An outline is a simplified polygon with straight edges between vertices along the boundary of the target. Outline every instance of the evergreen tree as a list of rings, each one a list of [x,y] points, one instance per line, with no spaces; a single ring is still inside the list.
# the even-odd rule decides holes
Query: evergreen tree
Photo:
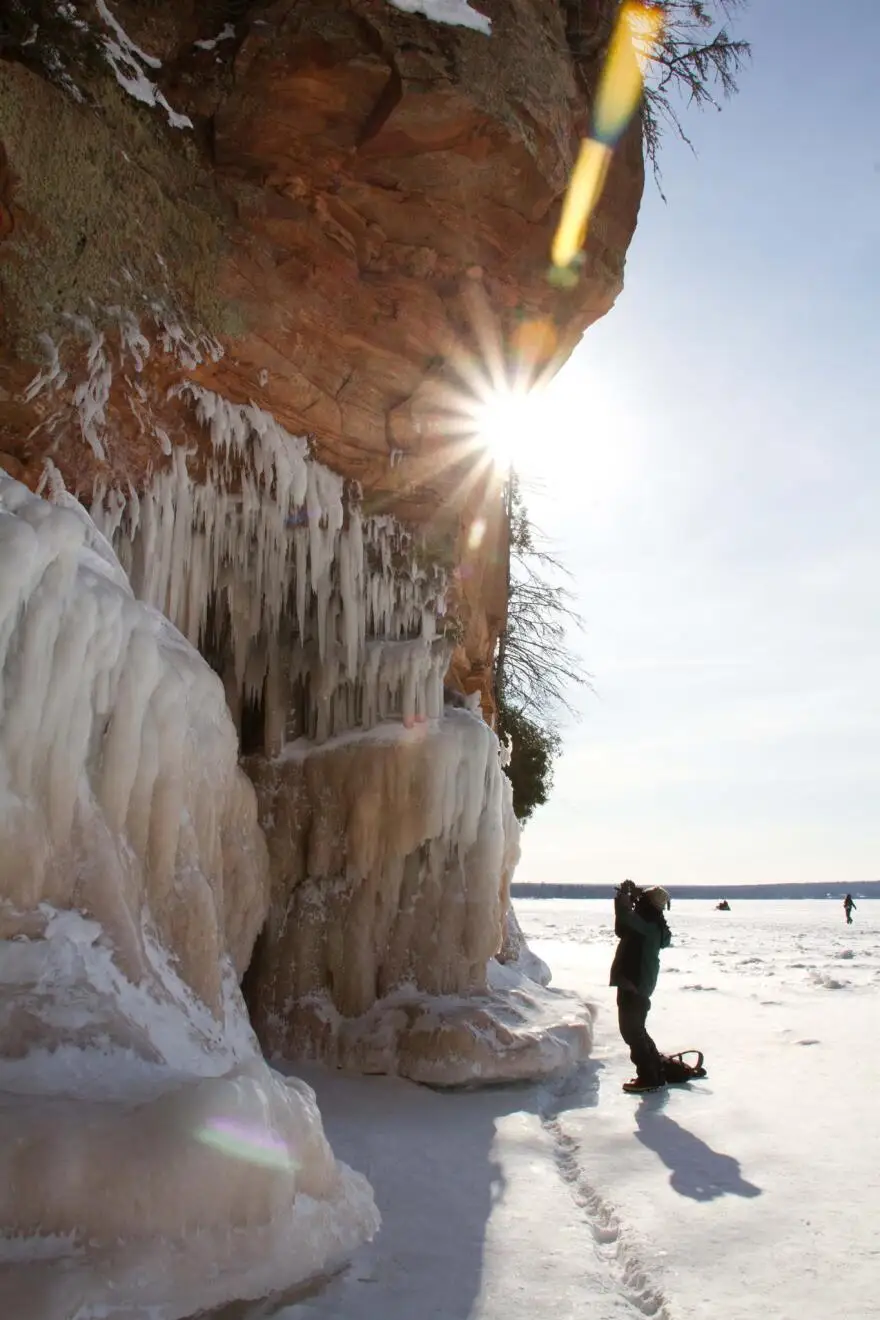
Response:
[[[507,627],[499,642],[495,673],[499,736],[511,743],[511,760],[507,770],[513,786],[515,812],[521,821],[528,819],[536,807],[546,802],[552,785],[553,765],[562,748],[557,722],[564,711],[572,715],[571,689],[588,685],[588,678],[578,658],[566,642],[569,630],[582,624],[573,606],[571,590],[551,579],[568,574],[529,518],[518,477],[512,472],[505,494],[510,532],[510,560]]]
[[[731,37],[727,25],[734,13],[745,6],[747,0],[647,0],[650,5],[664,12],[664,26],[660,42],[654,47],[646,74],[642,118],[646,153],[659,184],[659,154],[664,121],[687,143],[692,146],[681,120],[681,109],[688,105],[720,109],[719,97],[727,97],[738,91],[738,77],[750,55],[749,42]]]

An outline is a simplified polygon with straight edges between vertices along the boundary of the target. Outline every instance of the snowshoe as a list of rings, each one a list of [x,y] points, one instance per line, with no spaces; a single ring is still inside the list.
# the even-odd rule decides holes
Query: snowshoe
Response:
[[[707,1077],[707,1072],[703,1065],[704,1054],[697,1050],[690,1050],[668,1056],[661,1056],[665,1079],[668,1084],[679,1084],[701,1079]],[[686,1056],[695,1056],[697,1062],[689,1063],[685,1061]]]
[[[665,1081],[651,1082],[636,1077],[624,1083],[622,1088],[625,1093],[637,1094],[655,1092],[663,1089],[665,1085]]]

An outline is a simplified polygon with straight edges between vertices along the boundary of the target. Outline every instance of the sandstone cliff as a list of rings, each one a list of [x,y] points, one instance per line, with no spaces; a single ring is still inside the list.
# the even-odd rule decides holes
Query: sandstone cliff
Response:
[[[268,1026],[319,992],[346,1018],[406,981],[420,992],[484,990],[484,960],[499,948],[516,826],[493,786],[499,767],[471,779],[479,816],[461,832],[469,807],[433,809],[446,774],[442,678],[493,710],[490,667],[505,613],[507,547],[499,478],[467,415],[476,393],[518,371],[552,369],[617,295],[644,179],[637,124],[616,153],[576,286],[562,290],[547,279],[547,253],[613,13],[614,1],[484,0],[490,32],[436,23],[380,0],[188,0],[184,3],[17,0],[4,24],[0,81],[0,274],[4,336],[0,365],[0,451],[5,468],[30,486],[76,494],[114,545],[138,595],[166,614],[217,670],[255,783],[274,861],[264,904],[246,928],[264,931],[248,985],[265,1040],[300,1040],[296,1025]],[[366,964],[326,934],[318,971],[304,913],[317,886],[332,930],[375,897],[382,914]],[[421,749],[333,748],[308,768],[309,747],[362,734],[390,720],[422,729]],[[371,759],[393,765],[368,827],[357,789]],[[411,913],[402,875],[418,876],[422,935],[399,957]],[[338,844],[322,850],[313,839],[328,802],[339,815]],[[189,982],[209,1003],[217,998],[210,953]],[[473,865],[464,856],[487,827],[503,842]],[[387,814],[399,817],[380,854],[362,846],[365,829],[384,833]],[[428,776],[412,806],[401,806],[407,774]],[[486,757],[475,730],[461,774]],[[274,763],[289,744],[300,749],[282,771]],[[437,931],[465,933],[439,949]]]
[[[438,24],[379,0],[10,0],[0,20],[0,469],[0,610],[0,788],[3,808],[0,907],[5,974],[0,1002],[0,1087],[9,1089],[0,1153],[15,1198],[0,1208],[6,1230],[100,1244],[87,1263],[96,1281],[119,1271],[163,1211],[148,1193],[131,1214],[96,1204],[90,1170],[112,1158],[123,1180],[174,1167],[208,1188],[211,1204],[183,1199],[169,1238],[189,1232],[219,1259],[225,1235],[247,1233],[254,1270],[210,1290],[189,1243],[190,1308],[279,1286],[270,1270],[298,1243],[283,1283],[325,1267],[377,1225],[368,1188],[333,1161],[308,1089],[280,1081],[259,1059],[244,1002],[266,1050],[446,1084],[538,1075],[564,1067],[590,1048],[590,1012],[560,995],[544,998],[505,912],[519,837],[493,731],[492,660],[506,609],[507,550],[500,481],[468,415],[476,394],[518,371],[553,370],[617,295],[644,179],[637,125],[618,149],[576,286],[562,290],[546,279],[547,254],[616,0],[478,0],[492,32]],[[53,1165],[39,1154],[61,1113],[68,1141],[53,1148],[62,1162],[87,1149],[68,1197],[47,1219]],[[7,1124],[23,1095],[32,1099],[22,1145]],[[469,710],[444,708],[444,681],[468,695]],[[112,1076],[121,1110],[105,1108]]]
[[[141,488],[171,445],[197,441],[191,419],[166,390],[184,372],[233,401],[258,403],[292,433],[311,435],[319,459],[362,484],[368,507],[426,526],[456,569],[462,644],[453,670],[461,686],[480,689],[489,711],[491,654],[504,616],[504,535],[484,457],[453,426],[472,392],[469,363],[486,373],[489,344],[497,343],[511,368],[517,354],[563,360],[588,324],[608,310],[618,292],[644,180],[637,129],[621,145],[593,226],[582,280],[574,290],[556,290],[546,279],[548,247],[588,104],[613,0],[563,5],[556,0],[485,0],[492,36],[402,13],[383,0],[117,2],[110,11],[85,0],[66,8],[89,28],[46,18],[55,5],[18,0],[34,17],[0,66],[0,184],[4,353],[0,367],[0,446],[14,475],[35,481],[48,451],[75,492],[89,495],[94,481]],[[66,385],[21,399],[39,364],[59,351]],[[491,516],[478,553],[467,550],[466,531],[481,510]],[[147,108],[131,96],[137,63],[156,100]],[[130,352],[133,319],[153,350],[142,364]],[[110,19],[159,67],[127,51]],[[106,365],[96,374],[94,343],[101,334]],[[71,408],[76,386],[87,395]]]

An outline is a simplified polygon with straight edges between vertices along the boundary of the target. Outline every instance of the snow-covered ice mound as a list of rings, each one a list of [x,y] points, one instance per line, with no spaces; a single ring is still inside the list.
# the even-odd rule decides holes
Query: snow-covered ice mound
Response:
[[[333,1159],[310,1088],[269,1069],[258,1052],[228,959],[224,979],[222,1020],[218,1020],[179,978],[166,954],[143,933],[156,980],[135,986],[116,967],[98,924],[73,911],[44,910],[43,937],[11,940],[0,960],[2,1042],[18,1000],[41,999],[42,1044],[16,1057],[0,1058],[0,1296],[41,1320],[67,1320],[72,1295],[91,1306],[115,1305],[114,1315],[141,1314],[148,1305],[155,1320],[171,1320],[232,1299],[262,1296],[333,1268],[376,1229],[379,1220],[367,1180]],[[78,1044],[49,1044],[52,1025],[59,1042],[79,1028]]]
[[[394,1075],[438,1088],[543,1079],[568,1071],[590,1054],[593,1036],[593,1007],[575,994],[545,988],[515,968],[492,961],[489,965],[487,990],[465,996],[427,994],[406,986],[384,997],[359,1018],[342,1018],[327,999],[316,998],[298,1010],[303,1037],[319,1043],[313,1055],[339,1068],[370,1074]]]
[[[0,1254],[2,1314],[58,1320],[74,1315],[142,1315],[171,1320],[234,1298],[261,1296],[333,1267],[378,1225],[369,1184],[333,1159],[310,1088],[272,1072],[261,1058],[236,983],[266,909],[266,857],[252,788],[237,765],[237,742],[221,685],[202,659],[161,615],[136,601],[109,547],[74,500],[48,505],[0,474]]]
[[[281,1078],[256,1057],[217,1078],[145,1077],[141,1072],[130,1092],[110,1100],[96,1096],[0,1092],[0,1292],[7,1304],[33,1302],[34,1285],[59,1292],[56,1305],[47,1306],[44,1292],[39,1308],[8,1312],[53,1320],[70,1315],[71,1295],[94,1307],[114,1305],[113,1315],[148,1314],[156,1320],[173,1320],[236,1298],[258,1298],[337,1267],[379,1224],[368,1181],[336,1161],[324,1135],[313,1093],[304,1083]],[[118,1070],[121,1061],[107,1058],[108,1073]]]
[[[505,918],[503,943],[498,955],[498,962],[521,973],[525,977],[545,987],[551,983],[552,975],[550,967],[531,950],[522,931],[513,905],[509,902]]]

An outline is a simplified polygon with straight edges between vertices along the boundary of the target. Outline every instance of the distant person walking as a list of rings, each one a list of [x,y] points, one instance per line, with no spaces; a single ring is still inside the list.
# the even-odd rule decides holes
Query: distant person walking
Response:
[[[659,973],[659,952],[671,943],[671,933],[663,915],[670,902],[668,891],[659,886],[640,889],[627,879],[614,893],[615,933],[619,940],[611,968],[610,984],[617,988],[618,1023],[621,1036],[630,1049],[630,1057],[636,1068],[636,1076],[624,1085],[624,1090],[632,1092],[651,1091],[664,1084],[663,1066],[657,1047],[647,1031],[646,1022]]]
[[[852,924],[852,911],[856,906],[850,893],[848,893],[845,898],[843,903],[847,924]]]

